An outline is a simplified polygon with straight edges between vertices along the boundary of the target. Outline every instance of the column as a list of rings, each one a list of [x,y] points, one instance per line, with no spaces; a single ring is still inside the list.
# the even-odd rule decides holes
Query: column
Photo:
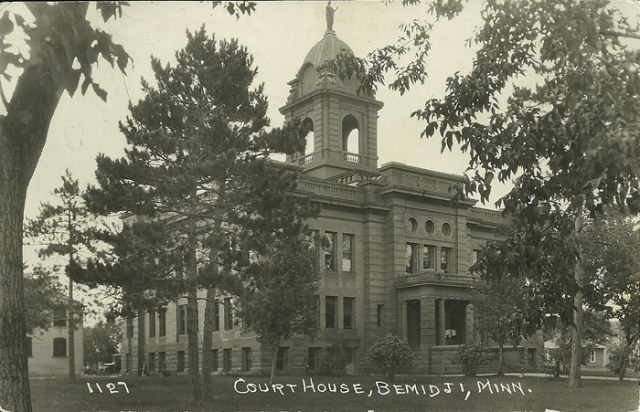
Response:
[[[402,304],[401,314],[402,328],[402,338],[408,339],[408,333],[407,312],[407,301],[403,299]]]
[[[437,299],[438,311],[438,319],[437,326],[438,330],[437,337],[437,345],[441,346],[445,346],[445,299]]]

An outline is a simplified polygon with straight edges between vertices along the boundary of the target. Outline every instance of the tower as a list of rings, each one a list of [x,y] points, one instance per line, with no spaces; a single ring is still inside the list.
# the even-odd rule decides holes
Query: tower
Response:
[[[287,162],[296,163],[303,167],[303,173],[322,179],[338,180],[346,176],[357,174],[359,181],[377,175],[377,123],[378,111],[384,105],[369,94],[358,93],[359,82],[355,77],[340,79],[328,62],[335,59],[339,53],[353,53],[349,46],[337,37],[335,31],[330,28],[328,16],[328,27],[322,39],[312,47],[306,56],[295,78],[288,83],[291,88],[287,103],[280,110],[287,121],[299,119],[309,125],[312,130],[307,137],[306,152],[287,157]]]

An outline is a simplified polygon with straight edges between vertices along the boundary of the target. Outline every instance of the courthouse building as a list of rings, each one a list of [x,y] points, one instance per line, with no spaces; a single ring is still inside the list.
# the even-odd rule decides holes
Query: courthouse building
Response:
[[[321,215],[307,223],[330,241],[330,246],[320,253],[321,283],[320,288],[321,326],[319,336],[312,341],[304,337],[290,339],[280,348],[277,367],[290,373],[309,373],[326,370],[327,347],[338,341],[348,354],[347,374],[366,371],[366,350],[378,339],[389,332],[407,339],[416,356],[414,371],[420,373],[440,373],[459,372],[461,367],[451,364],[450,358],[457,345],[479,338],[474,328],[470,296],[472,277],[469,268],[486,242],[497,237],[495,230],[502,220],[499,212],[475,207],[473,199],[452,204],[449,187],[462,177],[391,162],[378,166],[377,140],[393,137],[377,135],[377,121],[384,104],[371,96],[357,93],[357,80],[341,80],[325,62],[350,47],[328,29],[322,39],[307,54],[290,86],[290,95],[285,106],[280,109],[286,120],[301,119],[312,127],[307,152],[286,158],[286,163],[300,168],[299,191],[321,205]],[[151,373],[165,371],[181,373],[187,368],[186,299],[179,299],[162,312],[148,314],[135,318],[123,340],[122,359]],[[233,321],[233,298],[220,295],[213,336],[214,371],[237,373],[265,373],[271,369],[268,350],[263,350],[252,334]],[[537,343],[522,343],[513,359],[535,366],[542,350]],[[205,305],[202,301],[198,309],[202,317]]]

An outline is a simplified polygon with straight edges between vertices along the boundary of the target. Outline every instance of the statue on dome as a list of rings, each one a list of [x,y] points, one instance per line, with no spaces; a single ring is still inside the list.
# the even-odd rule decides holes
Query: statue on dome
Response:
[[[331,0],[329,0],[327,5],[326,8],[326,14],[327,30],[333,30],[334,16],[335,11],[339,8],[337,6],[335,9],[331,7]]]

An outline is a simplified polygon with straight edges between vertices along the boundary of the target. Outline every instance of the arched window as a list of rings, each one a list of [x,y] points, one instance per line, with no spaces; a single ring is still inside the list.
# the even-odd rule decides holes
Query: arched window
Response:
[[[343,144],[342,150],[349,153],[356,154],[360,154],[360,146],[359,125],[357,119],[352,115],[348,115],[344,117],[342,124],[342,132]],[[359,158],[357,157],[353,159],[348,158],[347,160],[359,162]]]
[[[54,338],[53,341],[53,356],[56,357],[66,357],[67,355],[67,340],[64,338],[59,338]]]
[[[304,119],[303,124],[307,127],[311,129],[306,136],[306,144],[305,149],[303,154],[306,155],[312,154],[315,150],[315,141],[314,126],[313,122],[311,118],[308,117]]]

